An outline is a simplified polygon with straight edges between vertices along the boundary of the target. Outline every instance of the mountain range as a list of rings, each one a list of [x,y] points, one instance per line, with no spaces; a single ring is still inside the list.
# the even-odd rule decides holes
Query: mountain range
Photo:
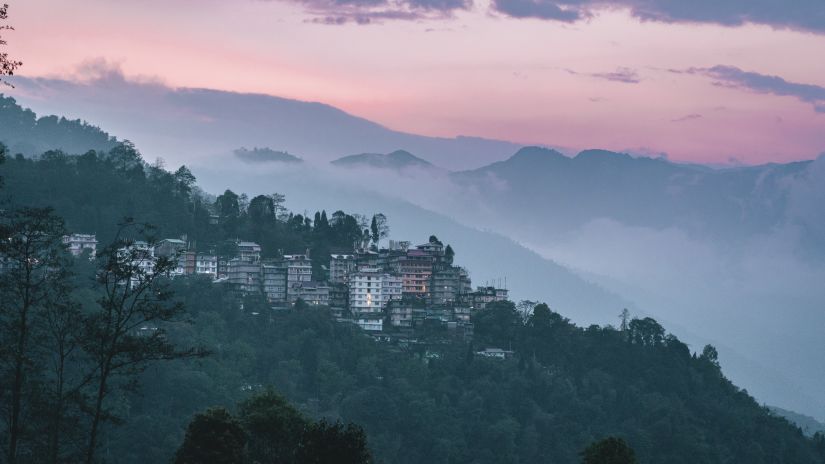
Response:
[[[684,339],[695,344],[710,342],[718,345],[727,373],[763,401],[824,418],[825,406],[820,386],[825,383],[822,336],[825,269],[822,260],[825,214],[825,160],[720,169],[591,149],[572,157],[551,149],[469,138],[441,139],[399,133],[325,105],[266,96],[197,89],[174,89],[158,84],[129,82],[117,75],[83,83],[50,79],[24,79],[20,82],[21,100],[39,110],[106,122],[106,129],[135,142],[149,160],[156,157],[190,165],[208,191],[217,193],[228,187],[247,194],[285,192],[292,210],[334,208],[389,215],[396,238],[407,239],[438,233],[464,253],[476,283],[507,277],[515,298],[543,299],[578,322],[609,322],[625,306],[663,321]],[[232,151],[239,146],[266,147],[299,155],[306,163],[241,163]]]
[[[230,153],[239,146],[259,146],[297,154],[306,161],[328,162],[348,153],[387,153],[402,147],[428,161],[450,169],[462,169],[481,166],[500,159],[519,148],[519,144],[476,137],[428,137],[397,131],[322,103],[300,101],[266,95],[191,88],[175,88],[152,82],[136,82],[128,80],[118,72],[109,72],[85,81],[20,77],[15,80],[15,97],[23,104],[42,114],[59,114],[97,121],[105,121],[108,129],[134,142],[149,158],[162,157],[172,164],[189,163],[196,159],[206,161],[212,156]]]

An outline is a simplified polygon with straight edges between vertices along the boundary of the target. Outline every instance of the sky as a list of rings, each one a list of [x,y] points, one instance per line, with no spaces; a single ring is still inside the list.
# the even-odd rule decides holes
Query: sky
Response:
[[[167,0],[8,0],[11,31],[4,32],[8,53],[24,62],[20,75],[88,80],[92,62],[118,66],[129,79],[156,81],[172,87],[200,87],[267,94],[329,104],[397,130],[433,136],[469,135],[570,149],[601,148],[667,157],[681,161],[725,164],[779,162],[814,158],[825,150],[825,3],[820,0],[725,0],[685,2],[670,0]]]

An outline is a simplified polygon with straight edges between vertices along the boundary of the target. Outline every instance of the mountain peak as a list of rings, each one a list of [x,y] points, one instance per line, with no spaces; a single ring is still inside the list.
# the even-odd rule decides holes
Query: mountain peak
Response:
[[[563,154],[554,149],[537,146],[528,146],[520,149],[509,159],[512,160],[517,161],[543,159],[553,159],[566,158]]]
[[[623,160],[628,160],[633,159],[629,154],[600,149],[588,149],[577,154],[574,159],[581,161]]]
[[[369,167],[387,169],[402,169],[411,167],[430,168],[435,167],[431,163],[414,155],[407,151],[399,149],[387,154],[367,153],[346,156],[333,161],[332,164],[342,167],[361,167],[365,166]]]

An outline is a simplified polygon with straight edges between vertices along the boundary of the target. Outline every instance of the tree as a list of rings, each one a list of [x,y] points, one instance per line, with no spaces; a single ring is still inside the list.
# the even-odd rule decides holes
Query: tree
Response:
[[[22,62],[9,57],[8,53],[0,51],[0,83],[3,83],[12,87],[14,86],[2,77],[4,76],[13,76],[18,67],[22,66]],[[0,8],[0,21],[4,21],[7,19],[8,5],[4,3]],[[7,30],[15,30],[12,26],[4,24],[0,24],[0,31]],[[5,46],[7,43],[0,34],[0,46]]]
[[[222,220],[237,219],[240,215],[239,196],[230,190],[226,190],[223,194],[217,197],[215,204],[218,214]]]
[[[249,204],[248,211],[249,217],[252,222],[257,225],[261,225],[272,220],[276,217],[275,205],[271,197],[264,195],[260,195],[253,197]]]
[[[476,311],[472,316],[472,321],[474,325],[476,333],[483,339],[488,342],[496,344],[500,347],[507,348],[514,339],[517,330],[522,324],[521,318],[512,302],[508,301],[499,301],[487,304],[486,308],[480,311]]]
[[[249,458],[252,462],[271,463],[294,463],[296,458],[297,446],[308,423],[307,419],[294,408],[281,396],[271,389],[254,396],[241,403],[239,409],[239,418],[242,425],[247,432]]]
[[[373,216],[371,222],[370,228],[371,234],[371,238],[373,242],[373,244],[377,244],[379,240],[379,235],[378,226],[376,218],[376,216]]]
[[[665,330],[654,318],[647,317],[643,319],[634,319],[628,324],[631,342],[645,346],[660,346],[664,340]]]
[[[173,175],[179,194],[184,197],[189,197],[196,180],[195,176],[192,173],[185,165],[182,165]]]
[[[3,275],[0,281],[0,347],[0,375],[7,419],[7,462],[17,463],[21,443],[28,430],[36,418],[29,416],[32,411],[34,396],[43,386],[44,361],[42,343],[47,334],[43,323],[56,306],[68,302],[69,282],[65,253],[62,244],[62,237],[65,233],[64,222],[48,208],[20,208],[4,214],[0,228],[0,235],[4,238],[0,243],[0,271]]]
[[[448,264],[452,264],[454,259],[455,253],[452,247],[448,244],[445,249],[445,259]]]
[[[246,441],[245,433],[239,421],[231,416],[225,408],[211,408],[206,411],[195,416],[188,426],[184,440],[175,457],[175,464],[203,464],[207,463],[224,464],[234,464],[241,463],[244,458],[244,448]]]
[[[371,237],[374,244],[377,245],[380,240],[387,237],[389,234],[389,228],[387,224],[387,219],[385,215],[381,213],[377,213],[372,218],[370,227]]]
[[[533,313],[530,319],[530,325],[535,328],[540,329],[546,329],[553,325],[554,321],[554,316],[559,317],[558,314],[553,313],[546,303],[540,303],[533,308]]]
[[[636,460],[635,453],[622,438],[609,437],[591,444],[581,454],[583,464],[636,464]]]
[[[92,360],[94,377],[89,406],[91,418],[85,451],[85,461],[90,464],[94,461],[102,423],[113,418],[113,411],[106,401],[112,392],[120,386],[134,384],[137,375],[153,362],[206,355],[199,349],[179,350],[166,336],[166,325],[179,321],[184,311],[184,305],[175,299],[166,276],[177,267],[176,257],[160,257],[153,259],[148,251],[156,244],[147,234],[151,227],[127,219],[121,226],[114,241],[100,253],[101,263],[97,278],[102,294],[97,301],[97,308],[86,317],[84,332],[84,350]],[[142,243],[127,237],[127,232],[134,232],[139,237],[148,239]]]
[[[630,313],[628,309],[624,308],[620,314],[619,316],[620,318],[620,330],[625,333],[628,329],[628,322],[630,319]]]
[[[718,359],[718,352],[716,348],[712,345],[709,344],[704,346],[701,354],[699,358],[711,364],[716,367],[720,367]]]
[[[304,432],[297,453],[297,462],[301,464],[326,464],[330,463],[345,464],[368,464],[373,461],[367,445],[366,435],[361,427],[353,424],[344,425],[340,422],[331,423],[324,420],[308,425]]]

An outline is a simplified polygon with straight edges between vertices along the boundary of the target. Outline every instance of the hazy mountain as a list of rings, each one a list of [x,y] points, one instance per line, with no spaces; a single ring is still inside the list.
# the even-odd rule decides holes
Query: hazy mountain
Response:
[[[569,158],[555,151],[538,148],[524,148],[509,159],[478,169],[451,174],[452,194],[443,201],[427,204],[468,224],[485,227],[511,237],[620,294],[655,316],[712,340],[722,340],[734,352],[747,353],[753,363],[772,366],[778,374],[797,383],[812,401],[799,401],[799,394],[759,373],[743,359],[729,364],[732,377],[762,398],[825,418],[825,401],[821,387],[825,382],[825,360],[815,354],[825,351],[821,330],[825,323],[825,285],[825,198],[825,156],[814,161],[721,169],[676,164],[664,159],[639,158],[593,149]]]
[[[386,169],[402,170],[406,168],[420,168],[429,169],[436,168],[432,164],[404,150],[397,150],[387,154],[380,154],[366,153],[346,156],[333,161],[332,164],[339,167],[351,168],[366,167]]]
[[[250,150],[243,148],[237,149],[233,152],[236,157],[242,161],[249,163],[268,163],[272,162],[279,163],[300,163],[304,161],[300,158],[286,152],[273,150],[269,148],[257,148],[257,147]]]
[[[806,435],[811,436],[818,432],[825,433],[825,423],[820,422],[812,417],[802,414],[776,407],[770,407],[770,410],[776,414],[785,418],[800,428]]]
[[[77,115],[95,121],[103,121],[110,130],[136,143],[147,158],[164,157],[171,163],[191,163],[197,160],[205,161],[212,155],[229,153],[238,146],[263,146],[274,147],[292,153],[300,153],[305,161],[327,162],[338,158],[343,153],[388,153],[401,147],[428,161],[450,169],[464,169],[481,166],[500,159],[519,148],[517,144],[472,137],[428,137],[396,131],[322,103],[299,101],[265,95],[190,88],[173,88],[157,83],[128,81],[118,71],[102,70],[101,74],[82,82],[41,78],[17,78],[15,95],[21,103],[42,114]]]
[[[798,178],[806,176],[812,161],[723,169],[673,163],[664,159],[634,158],[629,155],[601,150],[586,150],[571,158],[556,151],[529,146],[520,150],[509,159],[479,169],[455,173],[452,178],[460,184],[476,187],[494,182],[502,188],[482,190],[483,199],[491,209],[518,223],[527,236],[545,237],[547,233],[564,233],[582,226],[594,218],[611,219],[628,226],[658,228],[677,227],[697,236],[709,236],[720,239],[737,240],[743,236],[766,232],[791,220],[807,219],[791,215],[793,204],[793,189]],[[825,238],[811,235],[810,239]]]
[[[293,209],[337,208],[390,215],[394,238],[415,240],[433,233],[454,246],[477,283],[506,277],[515,298],[543,299],[579,323],[612,321],[623,305],[661,320],[687,341],[717,343],[727,372],[760,400],[825,418],[825,359],[816,354],[825,351],[822,335],[825,269],[817,256],[825,247],[825,159],[808,162],[717,170],[601,151],[586,151],[573,158],[540,148],[523,149],[507,160],[468,170],[517,151],[515,145],[465,139],[435,139],[398,133],[323,105],[253,95],[132,83],[115,74],[84,83],[42,79],[17,81],[26,101],[36,107],[106,122],[107,129],[136,141],[148,159],[161,155],[170,160],[190,164],[209,191],[216,193],[228,187],[248,194],[285,192]],[[401,147],[433,164],[463,171],[418,170],[418,175],[400,175],[394,170],[366,166],[341,170],[323,163],[242,163],[230,153],[237,146],[271,146],[301,154],[306,161],[329,161],[343,153],[386,153]]]

